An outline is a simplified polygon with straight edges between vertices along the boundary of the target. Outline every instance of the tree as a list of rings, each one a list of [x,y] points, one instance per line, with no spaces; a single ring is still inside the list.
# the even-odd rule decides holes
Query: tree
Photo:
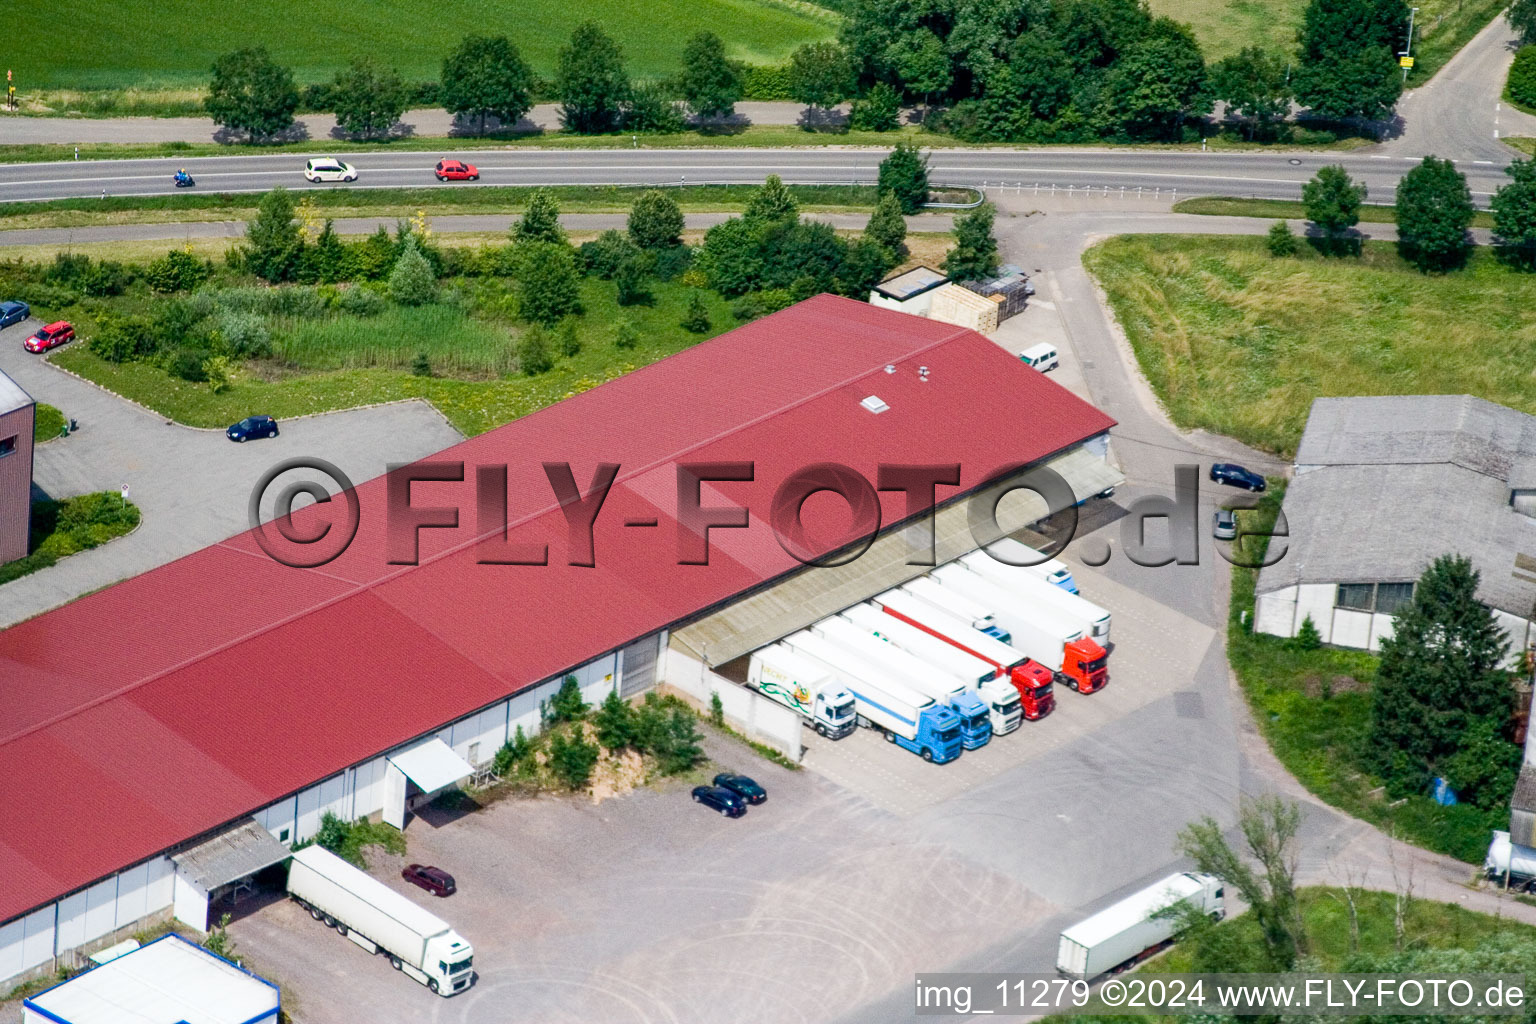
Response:
[[[895,263],[889,250],[866,237],[845,244],[843,257],[836,269],[832,287],[838,294],[863,300],[868,298],[870,292],[881,280]]]
[[[524,319],[551,327],[568,315],[580,310],[579,276],[576,269],[573,250],[566,244],[536,240],[520,242],[515,248],[516,277],[519,285],[520,313]]]
[[[641,249],[659,249],[672,247],[681,243],[681,235],[684,225],[684,216],[675,197],[657,188],[645,191],[637,198],[628,217],[627,226],[629,237]]]
[[[517,49],[505,35],[490,37],[472,34],[464,38],[454,52],[444,60],[438,95],[446,111],[455,116],[474,116],[479,118],[479,134],[485,134],[487,117],[494,116],[503,127],[515,124],[531,109],[535,76]]]
[[[805,43],[793,52],[790,62],[790,91],[793,99],[812,108],[831,108],[844,100],[854,88],[854,70],[846,51],[835,42]]]
[[[350,827],[332,811],[327,810],[322,815],[320,825],[314,839],[315,844],[333,853],[340,853],[349,839]]]
[[[548,705],[548,716],[551,724],[579,721],[585,718],[590,708],[583,698],[577,678],[573,675],[566,675],[562,681],[561,685]]]
[[[791,288],[804,279],[800,289],[805,292],[800,298],[832,289],[837,272],[846,255],[846,245],[831,226],[823,222],[782,220],[764,227],[759,234],[762,263],[759,287],[776,288]]]
[[[1514,0],[1506,12],[1506,17],[1523,46],[1536,43],[1536,0]]]
[[[1197,870],[1213,875],[1237,891],[1258,924],[1272,971],[1289,971],[1304,950],[1305,940],[1295,886],[1296,860],[1295,842],[1301,821],[1298,807],[1272,795],[1242,801],[1238,824],[1248,856],[1258,863],[1256,867],[1229,846],[1221,826],[1209,816],[1186,826],[1179,834],[1178,849],[1195,863]]]
[[[613,322],[614,341],[615,347],[625,350],[633,349],[638,345],[641,339],[641,333],[635,322],[627,317],[619,317]]]
[[[1144,5],[1134,0],[1073,0],[1055,18],[1053,28],[1077,75],[1090,74],[1113,65],[1127,49],[1144,36],[1151,24],[1151,17]]]
[[[406,244],[389,277],[390,296],[395,302],[409,306],[422,305],[433,300],[436,289],[436,280],[431,264],[422,254],[414,236],[408,236]]]
[[[701,32],[691,36],[684,47],[682,73],[678,82],[684,100],[693,115],[704,118],[725,118],[733,115],[735,103],[742,98],[742,85],[738,73],[726,59],[723,41],[712,32]]]
[[[1480,577],[1466,557],[1447,555],[1436,559],[1418,580],[1410,603],[1396,612],[1392,635],[1382,640],[1380,665],[1372,694],[1370,748],[1394,793],[1422,792],[1432,774],[1438,773],[1462,749],[1478,722],[1489,722],[1500,731],[1510,722],[1514,697],[1509,675],[1502,667],[1509,641],[1490,609],[1476,597]]]
[[[616,297],[619,305],[626,306],[647,303],[651,300],[652,296],[645,286],[646,276],[644,261],[637,255],[624,259],[620,263],[612,276],[617,289]]]
[[[850,127],[855,130],[881,132],[899,128],[901,109],[899,93],[887,83],[876,83],[865,97],[854,100],[850,113]]]
[[[1367,195],[1365,184],[1354,182],[1342,165],[1328,165],[1321,168],[1303,187],[1303,199],[1308,219],[1323,230],[1331,246],[1336,246],[1340,235],[1358,223],[1360,207]]]
[[[744,218],[731,218],[707,230],[695,264],[711,288],[725,296],[739,295],[758,287],[763,265],[757,232]]]
[[[877,180],[877,194],[894,193],[902,214],[910,215],[919,212],[928,200],[928,159],[915,143],[904,140],[897,144],[879,165]]]
[[[557,346],[561,355],[568,358],[573,357],[581,351],[582,346],[579,333],[578,319],[573,316],[568,316],[560,322],[557,332]]]
[[[262,141],[290,127],[299,102],[299,95],[289,70],[276,64],[264,47],[250,47],[224,55],[215,62],[204,106],[215,123],[232,130],[245,133],[252,141]]]
[[[888,254],[888,261],[892,266],[905,259],[907,254],[905,242],[907,226],[898,200],[893,190],[881,194],[874,211],[865,227],[864,238],[882,247]]]
[[[1280,55],[1257,47],[1246,47],[1238,53],[1223,59],[1211,69],[1210,82],[1212,97],[1227,104],[1228,115],[1243,118],[1245,134],[1249,140],[1271,137],[1275,123],[1283,120],[1289,113],[1292,95],[1288,79],[1288,61]]]
[[[686,126],[684,112],[674,96],[671,86],[663,82],[647,82],[632,87],[623,106],[620,119],[620,125],[624,131],[674,134],[683,131]]]
[[[1399,247],[1403,256],[1423,271],[1454,269],[1465,263],[1471,248],[1468,233],[1475,211],[1465,175],[1456,170],[1452,161],[1428,156],[1401,179],[1396,192],[1396,207]]]
[[[1298,650],[1308,651],[1320,649],[1322,642],[1321,634],[1311,616],[1307,613],[1293,640],[1294,645]]]
[[[145,269],[145,278],[152,290],[159,292],[174,292],[194,289],[212,273],[209,265],[186,250],[177,249],[168,251],[165,255],[151,262]]]
[[[610,131],[617,127],[623,104],[630,96],[630,84],[620,48],[595,21],[586,21],[574,30],[570,43],[559,51],[554,87],[561,104],[561,122],[567,130],[585,134]]]
[[[523,216],[511,231],[515,242],[536,241],[565,244],[566,236],[559,222],[559,205],[553,194],[546,189],[541,188],[536,190],[530,198],[528,207]]]
[[[749,198],[743,213],[743,220],[749,224],[763,224],[797,219],[798,215],[798,205],[794,197],[777,174],[767,176],[762,186],[755,190]]]
[[[1294,256],[1298,250],[1297,240],[1288,223],[1284,221],[1276,221],[1271,227],[1267,236],[1267,246],[1272,256],[1279,258]]]
[[[1211,103],[1205,93],[1206,69],[1198,44],[1187,29],[1177,25],[1149,35],[1131,47],[1109,73],[1103,102],[1108,113],[1129,135],[1178,140],[1187,114],[1208,112]]]
[[[897,40],[887,48],[886,58],[904,88],[913,94],[922,96],[926,107],[936,94],[941,94],[949,88],[952,78],[950,58],[943,41],[931,29],[924,27],[913,31],[901,33]]]
[[[1503,252],[1517,264],[1528,269],[1536,268],[1536,162],[1516,159],[1505,169],[1512,181],[1497,190],[1491,201],[1495,234]]]
[[[711,323],[708,310],[704,302],[702,293],[697,289],[693,289],[690,293],[687,309],[681,323],[682,327],[692,333],[704,333],[710,329]]]
[[[1032,30],[1020,36],[1011,44],[1007,67],[1011,76],[1012,100],[1023,111],[1040,121],[1054,121],[1071,100],[1072,66],[1056,36],[1042,30]]]
[[[610,692],[594,714],[592,720],[598,742],[608,750],[618,750],[633,746],[636,741],[636,725],[633,707],[614,690]]]
[[[235,942],[228,936],[227,927],[231,920],[232,914],[224,913],[210,931],[203,945],[210,953],[227,960],[233,957],[235,949]]]
[[[587,786],[600,755],[599,749],[587,740],[580,729],[569,733],[557,732],[551,739],[548,752],[550,768],[556,779],[571,791],[577,791]]]
[[[1536,46],[1528,45],[1523,47],[1516,53],[1507,77],[1506,88],[1510,98],[1516,103],[1528,106],[1536,106]],[[1536,0],[1529,1],[1536,5]]]
[[[1521,764],[1521,749],[1510,737],[1504,724],[1484,717],[1471,724],[1461,740],[1460,749],[1446,759],[1441,768],[1461,802],[1470,803],[1484,810],[1495,810],[1507,804],[1514,790]]]
[[[1297,100],[1321,116],[1339,119],[1380,119],[1389,115],[1403,87],[1395,55],[1405,44],[1409,10],[1405,0],[1310,0],[1299,35],[1300,47],[1292,80]]]
[[[391,68],[381,66],[369,58],[357,58],[346,70],[337,74],[333,83],[333,106],[340,126],[349,133],[369,138],[379,134],[387,134],[406,109],[407,99],[404,83],[397,72]]]
[[[515,350],[520,371],[526,376],[536,376],[549,371],[555,365],[547,334],[541,325],[535,324],[521,335],[516,343]]]
[[[996,271],[998,260],[998,248],[993,232],[995,210],[989,202],[956,219],[954,227],[956,245],[946,256],[944,267],[947,276],[954,281],[979,280],[991,277]]]
[[[259,202],[256,217],[247,225],[245,263],[252,273],[270,282],[278,282],[290,279],[296,268],[303,245],[301,230],[294,217],[294,204],[291,193],[279,186],[263,195]]]

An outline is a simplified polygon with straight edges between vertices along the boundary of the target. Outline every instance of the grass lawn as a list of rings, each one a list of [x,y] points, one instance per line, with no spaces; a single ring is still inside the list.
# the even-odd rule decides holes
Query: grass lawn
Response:
[[[1425,795],[1411,797],[1394,806],[1377,791],[1381,784],[1360,756],[1369,743],[1370,691],[1380,659],[1368,652],[1330,648],[1305,651],[1283,638],[1251,632],[1242,618],[1252,619],[1257,571],[1234,566],[1228,632],[1228,657],[1260,729],[1278,759],[1312,793],[1329,804],[1385,830],[1394,830],[1403,840],[1478,865],[1484,860],[1491,829],[1508,826],[1508,807],[1486,812],[1469,805],[1441,806]],[[1273,479],[1257,510],[1238,512],[1244,530],[1268,531],[1285,494],[1284,480]]]
[[[1390,243],[1367,243],[1361,258],[1326,258],[1304,245],[1297,258],[1271,258],[1261,237],[1144,235],[1115,237],[1088,250],[1083,261],[1105,291],[1148,379],[1173,421],[1183,428],[1204,428],[1283,455],[1293,455],[1313,399],[1320,396],[1467,393],[1536,414],[1531,366],[1536,365],[1536,276],[1505,268],[1485,247],[1477,250],[1466,270],[1442,276],[1424,276],[1401,261]]]
[[[1536,138],[1522,137],[1509,137],[1501,140],[1529,156],[1536,155]]]
[[[1306,220],[1305,205],[1299,201],[1218,197],[1198,197],[1179,201],[1173,205],[1173,212],[1204,215],[1227,216],[1242,216],[1275,219]],[[1361,223],[1396,223],[1396,207],[1377,204],[1367,204],[1360,207],[1359,218]],[[1473,227],[1493,228],[1492,213],[1478,210],[1473,219]]]
[[[51,356],[58,364],[177,421],[199,427],[223,427],[257,410],[281,419],[387,401],[422,398],[433,403],[462,433],[478,434],[737,326],[727,301],[709,290],[702,290],[713,324],[707,335],[693,335],[680,327],[689,291],[679,284],[653,284],[654,306],[619,307],[614,283],[585,277],[582,281],[581,351],[574,357],[559,359],[552,371],[535,377],[484,375],[481,380],[415,376],[406,370],[371,366],[338,370],[286,369],[274,362],[240,370],[224,393],[215,394],[205,385],[183,381],[148,363],[111,364],[94,355],[86,345],[70,346]],[[408,322],[411,318],[454,317],[456,310],[387,314],[369,321],[343,316],[291,336],[273,338],[277,350],[322,366],[410,362],[418,351],[427,351],[436,372],[453,372],[467,365],[481,372],[506,364],[513,341],[511,333],[478,320],[466,322],[475,329],[475,348],[458,356]],[[642,338],[633,350],[615,348],[612,325],[620,315],[632,319]],[[344,355],[336,347],[344,339],[354,346]],[[406,332],[404,342],[388,332],[397,329]],[[388,318],[388,330],[372,330]]]
[[[65,423],[65,418],[59,409],[48,404],[39,402],[35,407],[34,443],[40,443],[58,437]]]
[[[440,3],[429,0],[377,0],[364,4],[319,4],[294,0],[253,0],[241,5],[238,20],[215,16],[206,5],[180,0],[151,4],[124,4],[98,0],[78,0],[69,6],[68,59],[60,59],[57,47],[19,46],[6,59],[15,71],[18,94],[41,88],[124,89],[137,86],[199,87],[206,84],[211,66],[220,54],[244,46],[262,44],[303,83],[325,80],[355,57],[372,56],[394,66],[410,81],[438,80],[443,59],[467,33],[507,34],[538,73],[552,76],[557,54],[578,22],[594,18],[622,45],[631,75],[650,79],[676,74],[686,38],[704,29],[724,38],[729,56],[760,64],[781,61],[798,45],[834,35],[836,16],[800,5],[759,0],[692,0],[659,4],[638,0],[577,0],[574,7],[558,0],[524,0],[498,5],[482,2]],[[14,0],[6,8],[8,35],[15,40],[43,40],[58,36],[58,6],[43,0]]]
[[[140,519],[139,508],[130,502],[124,502],[116,491],[87,494],[60,500],[34,500],[31,506],[31,532],[28,556],[0,565],[0,585],[55,564],[60,559],[100,545],[130,532],[138,526]]]

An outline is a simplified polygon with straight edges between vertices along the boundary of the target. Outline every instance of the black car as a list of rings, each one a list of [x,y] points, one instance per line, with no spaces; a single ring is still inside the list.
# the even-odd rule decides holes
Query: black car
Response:
[[[722,773],[716,775],[713,780],[714,786],[729,790],[746,800],[750,804],[759,804],[765,801],[767,796],[765,789],[753,779],[743,775],[731,773]]]
[[[734,818],[745,814],[747,810],[747,803],[741,796],[731,790],[716,786],[697,786],[692,791],[692,797],[695,802],[700,803],[720,811],[722,815]]]
[[[1237,464],[1218,463],[1212,465],[1209,472],[1209,477],[1212,481],[1245,488],[1255,492],[1266,491],[1266,482],[1263,477]]]
[[[243,442],[252,439],[276,437],[279,432],[277,423],[271,416],[259,415],[249,417],[229,427],[226,432],[229,439],[238,442]]]

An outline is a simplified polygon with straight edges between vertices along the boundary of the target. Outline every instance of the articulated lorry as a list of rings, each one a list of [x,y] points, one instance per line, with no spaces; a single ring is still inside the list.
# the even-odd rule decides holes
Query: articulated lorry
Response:
[[[1032,660],[1005,641],[973,628],[946,612],[943,607],[927,599],[936,592],[958,594],[953,588],[946,588],[932,579],[924,577],[871,599],[871,604],[882,608],[885,613],[921,629],[958,648],[992,663],[1005,675],[1019,694],[1024,717],[1030,720],[1038,720],[1051,712],[1055,705],[1053,688],[1055,672]]]
[[[872,662],[884,671],[886,679],[895,679],[918,693],[948,704],[960,718],[964,749],[977,749],[991,740],[992,730],[988,708],[971,685],[926,663],[840,616],[832,616],[812,624],[810,630]]]
[[[859,628],[891,643],[936,669],[944,672],[972,688],[986,707],[993,735],[1005,735],[1017,729],[1023,720],[1020,696],[1010,682],[1000,676],[997,666],[946,642],[930,633],[890,615],[877,605],[866,603],[845,610],[841,615]]]
[[[1108,682],[1107,651],[1085,633],[1083,627],[1054,609],[1018,596],[1006,589],[998,586],[965,565],[952,563],[930,572],[931,577],[989,608],[1011,635],[1011,645],[1055,673],[1056,680],[1079,692],[1090,693],[1100,690]]]
[[[1189,872],[1173,875],[1107,908],[1060,933],[1057,966],[1059,972],[1074,979],[1091,980],[1107,972],[1117,972],[1129,968],[1172,944],[1184,923],[1177,913],[1166,913],[1180,903],[1218,920],[1224,915],[1224,892],[1220,881],[1213,876]]]
[[[779,643],[754,652],[749,659],[747,685],[767,697],[797,712],[818,734],[835,740],[851,734],[856,727],[856,714],[853,697],[830,670],[816,663],[800,657]]]
[[[838,645],[809,631],[800,631],[781,642],[796,653],[830,668],[854,698],[858,724],[881,732],[888,740],[932,762],[942,764],[958,758],[962,751],[960,718],[950,707],[912,690],[898,681],[886,678],[887,674]]]
[[[318,921],[322,921],[370,953],[385,952],[391,965],[445,998],[470,987],[473,981],[472,947],[445,922],[404,896],[318,845],[294,850],[287,882],[288,893]]]
[[[1486,876],[1512,889],[1536,893],[1536,848],[1528,847],[1513,843],[1509,832],[1496,830],[1492,833],[1493,839],[1485,861]]]
[[[1084,625],[1094,640],[1102,646],[1110,642],[1111,615],[1108,611],[1080,596],[1053,585],[1026,568],[1010,565],[993,558],[985,551],[976,551],[962,557],[958,561],[983,576],[1021,596],[1057,609]],[[1020,542],[1006,538],[990,546],[991,550],[1016,559],[1038,554]]]

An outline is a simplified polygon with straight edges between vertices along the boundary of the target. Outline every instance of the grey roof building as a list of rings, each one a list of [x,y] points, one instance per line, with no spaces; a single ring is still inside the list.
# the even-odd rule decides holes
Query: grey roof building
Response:
[[[1536,417],[1468,395],[1325,398],[1314,400],[1283,507],[1289,538],[1286,556],[1260,573],[1255,626],[1261,631],[1291,637],[1309,615],[1328,643],[1373,649],[1391,629],[1391,615],[1411,597],[1413,583],[1436,556],[1452,553],[1468,556],[1481,574],[1479,597],[1495,611],[1517,655],[1536,640],[1530,625],[1536,605]]]

